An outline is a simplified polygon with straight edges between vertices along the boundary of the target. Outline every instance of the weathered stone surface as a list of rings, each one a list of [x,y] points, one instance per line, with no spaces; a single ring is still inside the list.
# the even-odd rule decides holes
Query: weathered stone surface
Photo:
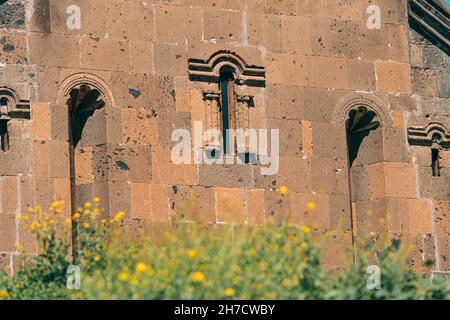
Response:
[[[335,269],[344,261],[344,248],[352,246],[351,235],[365,236],[368,231],[391,236],[405,234],[405,242],[416,246],[411,266],[420,270],[424,259],[437,256],[437,265],[441,270],[450,270],[447,213],[449,209],[450,159],[448,146],[441,144],[438,156],[440,176],[433,176],[430,145],[412,145],[410,128],[439,124],[449,132],[449,57],[444,48],[435,45],[407,20],[407,1],[373,0],[263,0],[253,1],[219,0],[131,1],[81,0],[76,3],[81,11],[81,28],[67,28],[69,0],[10,0],[0,3],[0,97],[7,97],[8,107],[2,100],[1,121],[6,121],[8,144],[0,152],[0,265],[12,271],[18,255],[12,245],[16,241],[23,243],[29,253],[35,253],[35,242],[16,228],[15,215],[34,205],[49,206],[53,200],[65,200],[68,212],[73,198],[78,205],[99,195],[109,216],[121,211],[126,211],[125,230],[130,233],[148,233],[162,240],[172,220],[199,221],[205,224],[246,224],[260,226],[272,221],[314,225],[317,229],[313,237],[322,237],[329,231],[344,231],[334,235],[324,254],[326,268]],[[248,129],[279,129],[280,169],[271,176],[262,176],[263,164],[208,165],[191,163],[175,164],[171,156],[173,130],[182,129],[194,136],[195,122],[202,121],[203,129],[223,128],[220,71],[226,65],[234,70],[234,82],[229,107],[232,126]],[[81,121],[80,141],[71,153],[69,132],[77,129],[70,124],[68,100],[83,84],[100,93],[95,102],[84,99],[84,107],[102,101],[104,105]],[[358,131],[363,124],[349,120],[361,105],[376,114],[368,131],[362,127],[361,141],[350,140],[358,153],[352,164],[348,160],[348,132]],[[368,29],[368,7],[374,4],[381,8],[381,29]],[[313,219],[306,208],[309,201],[315,204]],[[277,190],[287,185],[288,195],[281,197]],[[142,227],[147,222],[155,223],[151,228]],[[248,154],[249,158],[259,160],[258,155]]]

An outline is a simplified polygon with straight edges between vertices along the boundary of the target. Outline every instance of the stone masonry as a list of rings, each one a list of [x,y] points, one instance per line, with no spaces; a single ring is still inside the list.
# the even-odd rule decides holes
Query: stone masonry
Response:
[[[126,211],[129,224],[144,220],[156,225],[165,225],[175,218],[199,221],[213,225],[236,224],[263,225],[269,221],[285,219],[297,224],[312,224],[315,228],[314,236],[320,237],[331,230],[337,232],[325,251],[327,267],[335,268],[343,264],[344,251],[366,235],[399,239],[415,248],[411,268],[422,271],[424,262],[433,260],[436,272],[450,271],[450,59],[448,53],[449,8],[440,0],[49,0],[0,0],[0,133],[2,140],[0,155],[0,266],[13,272],[19,255],[15,243],[20,243],[31,254],[36,252],[36,243],[20,229],[16,217],[32,206],[48,207],[55,200],[65,200],[67,213],[96,196],[101,198],[107,212]],[[232,80],[229,84],[234,109],[229,122],[235,129],[278,129],[280,134],[279,172],[271,176],[261,175],[261,164],[248,163],[231,165],[175,164],[172,160],[172,131],[184,128],[194,134],[195,123],[201,121],[204,129],[221,127],[224,107],[223,70],[231,70]],[[443,31],[429,21],[427,14],[439,18],[448,29]],[[379,7],[380,26],[370,29],[368,22],[377,11]],[[308,202],[315,202],[313,222],[306,216]],[[289,193],[280,202],[279,186],[287,186]],[[411,18],[424,7],[416,20]]]

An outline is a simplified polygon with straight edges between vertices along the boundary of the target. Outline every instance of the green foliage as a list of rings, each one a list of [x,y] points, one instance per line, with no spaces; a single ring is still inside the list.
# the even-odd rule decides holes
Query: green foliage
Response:
[[[318,241],[312,239],[310,227],[297,227],[285,225],[251,229],[246,227],[223,228],[181,223],[162,239],[156,242],[149,239],[142,241],[127,241],[121,237],[120,226],[124,213],[120,213],[109,221],[95,222],[95,215],[88,209],[75,217],[79,220],[79,263],[81,270],[81,291],[66,290],[67,269],[70,264],[67,244],[57,238],[55,229],[44,230],[34,227],[42,249],[37,256],[28,258],[24,261],[25,267],[12,277],[0,274],[0,299],[450,299],[450,283],[443,280],[430,280],[428,276],[416,274],[408,268],[408,257],[405,251],[389,244],[382,250],[373,248],[358,251],[354,262],[350,254],[348,266],[336,273],[325,269],[321,262],[325,246],[332,246],[334,241]],[[368,290],[367,285],[368,276],[367,267],[375,263],[381,269],[381,285],[379,290]]]

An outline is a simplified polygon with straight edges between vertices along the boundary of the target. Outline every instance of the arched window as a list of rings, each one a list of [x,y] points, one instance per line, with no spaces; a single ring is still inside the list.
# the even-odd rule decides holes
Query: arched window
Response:
[[[7,152],[9,149],[9,139],[8,126],[8,122],[10,119],[8,116],[8,100],[4,97],[0,99],[0,150],[3,152]]]
[[[231,152],[232,145],[229,134],[229,130],[234,128],[234,121],[233,117],[234,113],[234,75],[232,69],[229,67],[223,67],[220,72],[220,106],[221,116],[222,124],[221,122],[223,137],[223,146],[225,155]]]
[[[441,176],[440,157],[440,151],[441,147],[440,142],[442,138],[439,134],[434,134],[432,137],[431,156],[431,160],[432,176],[435,177],[439,177]]]

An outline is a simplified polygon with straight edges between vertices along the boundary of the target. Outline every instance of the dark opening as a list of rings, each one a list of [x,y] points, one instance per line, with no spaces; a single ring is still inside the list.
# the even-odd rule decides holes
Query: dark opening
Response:
[[[234,77],[233,70],[229,67],[225,67],[221,69],[220,76],[221,103],[220,105],[221,109],[222,125],[223,143],[224,153],[229,155],[231,148],[229,133],[228,131],[232,128],[232,121],[231,116],[233,113],[233,100],[234,94],[233,89]]]
[[[0,150],[3,152],[7,152],[9,149],[9,143],[8,122],[8,118],[6,113],[6,119],[0,119]],[[0,101],[0,109],[1,113],[0,116],[3,116],[3,112],[4,110],[7,114],[7,110],[8,100],[5,98],[1,98]]]
[[[440,171],[439,154],[439,150],[437,149],[432,149],[432,166],[431,164],[432,170],[432,175],[435,177],[439,177],[441,176]]]
[[[70,93],[70,97],[68,101],[70,120],[70,126],[71,132],[70,134],[71,142],[75,148],[81,139],[82,133],[88,119],[94,114],[96,110],[103,108],[105,106],[105,102],[102,100],[98,100],[101,95],[99,91],[94,89],[92,91],[89,86],[85,85],[81,85],[79,89],[73,89]]]
[[[7,152],[9,149],[9,139],[8,130],[7,121],[3,120],[0,120],[0,133],[1,147],[1,151],[3,152]]]
[[[349,163],[351,168],[356,159],[361,145],[365,138],[369,135],[372,130],[376,130],[380,125],[379,121],[374,121],[376,114],[364,107],[360,107],[356,110],[352,110],[349,114],[349,118],[346,124],[347,136],[347,140],[349,156]]]

